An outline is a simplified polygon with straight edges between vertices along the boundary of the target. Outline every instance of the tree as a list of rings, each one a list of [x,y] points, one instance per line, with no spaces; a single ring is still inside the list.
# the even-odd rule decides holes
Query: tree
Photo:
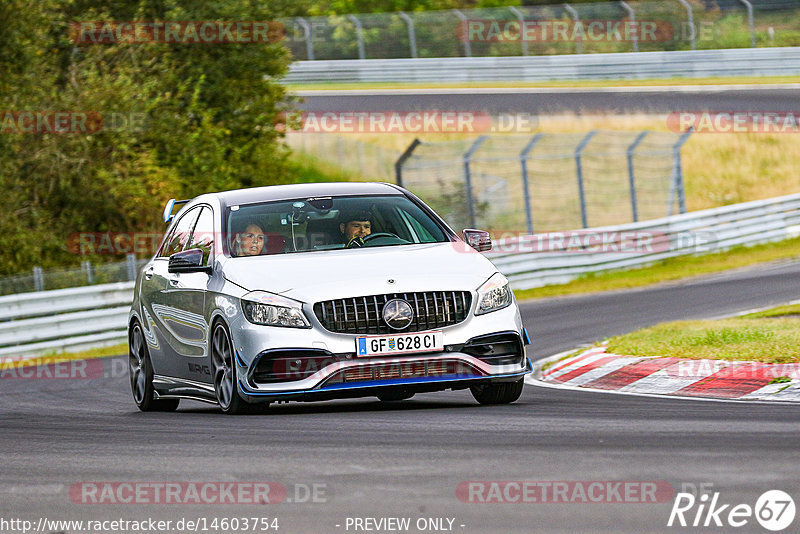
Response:
[[[78,232],[152,232],[164,229],[159,217],[164,202],[171,197],[190,198],[207,191],[288,182],[287,151],[277,124],[287,96],[277,81],[287,70],[289,59],[284,47],[275,43],[192,43],[120,42],[112,44],[77,44],[70,24],[79,21],[266,21],[276,18],[265,2],[238,0],[191,2],[144,0],[41,0],[37,2],[6,0],[0,6],[0,109],[7,121],[22,111],[39,112],[69,111],[89,116],[89,124],[100,129],[84,132],[77,128],[68,133],[19,133],[9,121],[0,137],[0,181],[10,216],[0,220],[0,274],[29,270],[31,265],[53,266],[79,261],[67,248],[69,235]]]

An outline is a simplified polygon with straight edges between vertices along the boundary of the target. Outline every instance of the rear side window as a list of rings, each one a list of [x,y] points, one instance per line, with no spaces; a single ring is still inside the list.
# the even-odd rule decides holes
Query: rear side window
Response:
[[[175,225],[173,230],[165,243],[161,253],[158,257],[168,257],[175,253],[183,250],[189,242],[190,237],[196,221],[200,212],[200,208],[195,208],[182,215]]]

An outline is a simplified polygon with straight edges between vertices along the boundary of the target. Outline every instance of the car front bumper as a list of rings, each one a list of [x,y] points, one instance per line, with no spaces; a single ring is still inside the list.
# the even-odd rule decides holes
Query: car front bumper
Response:
[[[332,333],[326,330],[311,316],[311,329],[278,328],[255,325],[243,320],[231,325],[240,394],[250,402],[289,400],[315,400],[334,398],[369,396],[387,388],[400,388],[416,392],[466,388],[477,383],[517,381],[533,369],[526,355],[525,346],[530,342],[522,325],[516,302],[504,309],[478,316],[472,314],[462,323],[442,328],[445,350],[437,352],[364,357],[355,357],[356,335]],[[314,354],[327,357],[326,364],[314,372],[303,374],[294,379],[266,383],[256,379],[255,371],[261,360],[280,354]],[[515,356],[495,361],[467,351],[469,341],[499,334],[519,341]]]

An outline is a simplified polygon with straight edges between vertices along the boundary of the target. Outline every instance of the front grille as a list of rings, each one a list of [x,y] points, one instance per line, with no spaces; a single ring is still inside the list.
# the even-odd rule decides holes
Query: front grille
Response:
[[[471,306],[472,294],[467,291],[435,291],[429,292],[399,293],[356,297],[318,302],[313,307],[315,315],[326,330],[338,333],[361,334],[386,334],[399,332],[390,328],[382,318],[383,307],[390,299],[401,298],[409,302],[414,312],[414,319],[411,324],[400,332],[414,332],[440,328],[457,324],[465,320]]]

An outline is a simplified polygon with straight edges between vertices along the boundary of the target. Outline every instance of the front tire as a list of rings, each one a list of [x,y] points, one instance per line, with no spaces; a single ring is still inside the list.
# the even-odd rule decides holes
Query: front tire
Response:
[[[179,405],[179,399],[155,399],[155,389],[153,385],[153,369],[141,326],[138,322],[134,322],[129,339],[129,375],[132,394],[137,407],[143,412],[154,411],[174,411]]]
[[[520,379],[515,382],[505,382],[493,384],[484,384],[471,386],[470,390],[473,396],[480,404],[485,405],[508,404],[514,402],[520,397],[524,384],[524,379]]]
[[[220,321],[215,327],[212,336],[211,353],[212,375],[214,379],[214,387],[218,403],[223,413],[230,415],[235,415],[260,412],[268,408],[268,403],[262,404],[249,404],[238,393],[237,372],[233,356],[233,347],[227,327]]]

